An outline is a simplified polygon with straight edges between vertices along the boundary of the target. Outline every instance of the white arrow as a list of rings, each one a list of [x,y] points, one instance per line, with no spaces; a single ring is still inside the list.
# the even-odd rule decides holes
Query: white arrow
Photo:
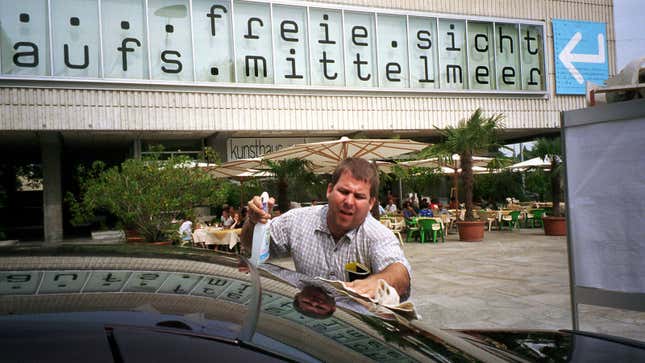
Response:
[[[584,79],[578,70],[574,67],[573,62],[584,63],[605,63],[605,53],[604,38],[602,33],[597,35],[598,47],[598,54],[576,54],[572,53],[573,50],[578,44],[582,38],[582,34],[580,32],[576,32],[559,54],[559,58],[566,68],[576,80],[579,84],[583,84]]]

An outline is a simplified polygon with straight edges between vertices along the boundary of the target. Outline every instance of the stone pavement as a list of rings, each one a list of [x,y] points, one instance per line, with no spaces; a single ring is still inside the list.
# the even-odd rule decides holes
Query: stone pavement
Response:
[[[486,232],[485,241],[476,243],[460,242],[456,233],[449,234],[446,243],[406,243],[403,248],[413,268],[412,293],[411,300],[415,303],[424,322],[440,328],[549,329],[568,329],[572,328],[566,238],[545,236],[541,229],[522,229],[513,231],[498,231]],[[585,305],[579,305],[580,329],[619,336],[645,341],[645,313]],[[275,261],[287,267],[294,268],[289,258]]]

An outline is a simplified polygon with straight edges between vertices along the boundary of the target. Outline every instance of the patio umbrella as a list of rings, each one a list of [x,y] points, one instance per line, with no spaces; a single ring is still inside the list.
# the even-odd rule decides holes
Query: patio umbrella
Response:
[[[551,165],[551,161],[549,157],[543,159],[540,157],[536,157],[531,159],[530,159],[517,163],[511,165],[506,167],[512,171],[524,171],[535,168],[542,169],[550,169]]]
[[[392,173],[393,167],[397,165],[396,163],[388,161],[376,160],[370,161],[375,164],[378,170],[387,173]],[[335,164],[329,164],[325,165],[314,165],[311,170],[316,174],[329,174],[333,173],[337,165]]]
[[[297,144],[274,152],[263,155],[261,159],[275,161],[289,159],[303,159],[308,160],[317,165],[325,167],[331,165],[335,166],[344,159],[351,157],[356,157],[370,160],[377,159],[385,159],[395,157],[407,153],[419,151],[430,145],[428,144],[414,141],[407,139],[350,139],[343,136],[340,140],[336,140],[301,144]]]
[[[442,174],[452,175],[455,193],[455,198],[458,202],[458,176],[461,172],[460,157],[458,154],[454,154],[447,160],[435,157],[435,158],[408,161],[397,163],[404,167],[416,167],[439,168]],[[473,174],[481,174],[490,172],[485,166],[494,158],[478,156],[472,156],[473,168]]]
[[[214,178],[223,178],[236,177],[249,172],[250,170],[254,170],[262,166],[262,162],[260,158],[253,158],[251,159],[242,159],[234,160],[217,165],[210,164],[210,165],[205,167],[208,173]]]

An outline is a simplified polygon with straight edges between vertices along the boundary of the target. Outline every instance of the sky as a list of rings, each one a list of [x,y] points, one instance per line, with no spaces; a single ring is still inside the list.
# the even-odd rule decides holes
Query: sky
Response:
[[[614,0],[614,13],[617,59],[617,73],[630,61],[640,57],[645,57],[645,0]]]

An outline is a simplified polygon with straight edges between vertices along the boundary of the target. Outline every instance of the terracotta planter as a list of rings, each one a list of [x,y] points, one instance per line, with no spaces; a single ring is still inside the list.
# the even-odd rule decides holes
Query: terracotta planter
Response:
[[[556,236],[567,236],[567,226],[565,217],[561,217],[545,216],[542,220],[543,222],[545,235]]]
[[[461,221],[457,222],[459,234],[459,240],[469,242],[478,242],[483,240],[485,227],[486,222],[482,221]]]

